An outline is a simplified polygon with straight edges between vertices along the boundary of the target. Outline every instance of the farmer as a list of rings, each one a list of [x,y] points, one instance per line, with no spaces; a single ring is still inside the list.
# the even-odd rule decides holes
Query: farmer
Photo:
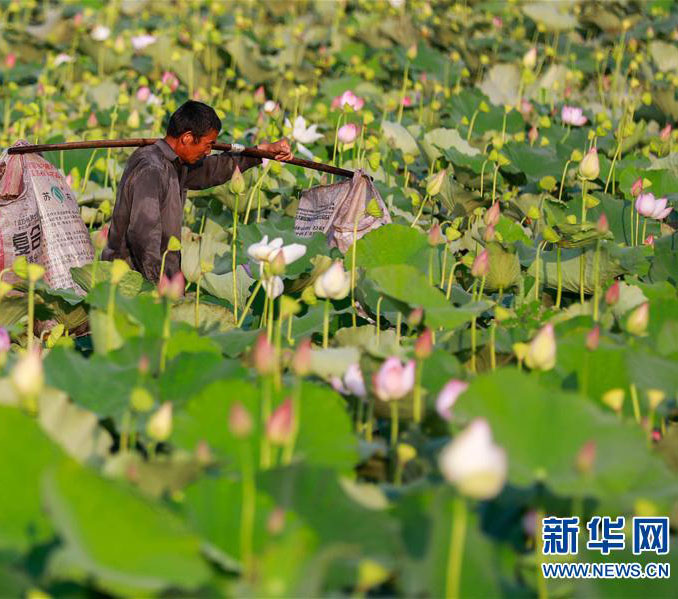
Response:
[[[139,148],[131,156],[123,173],[111,221],[107,244],[101,257],[106,260],[122,259],[154,284],[159,281],[162,258],[171,236],[181,239],[182,218],[187,189],[202,189],[222,184],[231,178],[237,166],[242,171],[262,163],[260,158],[233,156],[225,153],[209,156],[221,128],[221,121],[212,107],[196,101],[187,101],[171,115],[165,137],[152,145]],[[259,149],[275,152],[277,160],[292,158],[289,142],[284,139],[276,142],[258,144]],[[165,260],[164,273],[170,277],[181,270],[181,251],[169,251]]]

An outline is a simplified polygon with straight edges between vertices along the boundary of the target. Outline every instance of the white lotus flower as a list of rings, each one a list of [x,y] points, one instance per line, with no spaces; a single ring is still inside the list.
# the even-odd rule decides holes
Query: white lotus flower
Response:
[[[307,249],[305,245],[296,243],[283,246],[283,239],[280,237],[274,239],[269,242],[268,235],[265,235],[260,242],[251,245],[248,249],[248,255],[263,266],[263,262],[272,262],[281,251],[286,265],[288,265],[297,260],[305,255]]]
[[[96,25],[93,29],[90,34],[92,38],[96,41],[104,41],[109,38],[111,32],[110,28],[102,25]]]
[[[280,296],[283,292],[284,288],[284,284],[282,278],[278,276],[274,276],[265,280],[263,284],[263,287],[266,293],[266,295],[272,299],[275,299]]]
[[[298,116],[294,122],[294,126],[290,123],[289,119],[285,119],[285,126],[293,130],[291,135],[294,140],[305,144],[312,143],[322,138],[324,136],[317,132],[317,124],[307,126],[306,122],[303,116]]]
[[[131,37],[131,43],[134,49],[138,51],[142,50],[156,42],[156,38],[154,36],[147,34],[136,36]]]
[[[314,292],[317,297],[338,300],[345,298],[350,290],[351,284],[350,274],[345,271],[341,262],[337,260],[321,275],[316,280],[314,286]]]
[[[462,494],[478,499],[489,499],[496,496],[501,490],[505,483],[507,472],[507,458],[504,450],[493,443],[491,431],[488,422],[483,419],[475,419],[470,425],[443,448],[439,458],[439,467],[445,478],[457,487]]]

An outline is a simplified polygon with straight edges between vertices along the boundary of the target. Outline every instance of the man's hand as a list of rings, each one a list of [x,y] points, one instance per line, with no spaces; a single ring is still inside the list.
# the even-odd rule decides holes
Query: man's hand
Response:
[[[263,150],[275,153],[275,160],[288,160],[293,158],[290,143],[286,138],[270,143],[265,142],[258,145],[257,148]]]

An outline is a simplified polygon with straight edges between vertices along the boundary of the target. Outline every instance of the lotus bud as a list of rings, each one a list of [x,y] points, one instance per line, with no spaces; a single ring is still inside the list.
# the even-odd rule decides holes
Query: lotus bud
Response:
[[[253,98],[256,103],[260,104],[264,103],[265,99],[265,91],[263,86],[259,86],[255,91],[253,95]]]
[[[619,301],[620,295],[620,286],[618,281],[615,281],[607,290],[605,296],[605,301],[609,306],[613,306]]]
[[[270,514],[268,518],[266,527],[268,532],[272,535],[277,535],[281,533],[284,529],[285,521],[286,514],[284,509],[280,507],[275,507]]]
[[[439,458],[439,467],[444,476],[450,483],[455,484],[461,493],[475,499],[485,500],[495,497],[503,488],[507,474],[507,460],[505,451],[493,442],[491,430],[486,420],[482,419],[476,419],[463,431],[444,447]]]
[[[487,243],[493,241],[496,235],[496,233],[494,225],[487,226],[483,234],[483,240]]]
[[[228,425],[230,433],[237,438],[245,438],[251,433],[253,426],[252,418],[249,412],[242,402],[238,401],[234,401],[230,406],[228,418]]]
[[[234,171],[229,182],[229,188],[231,192],[235,195],[239,195],[245,192],[245,182],[239,167],[236,166]]]
[[[176,237],[172,235],[169,239],[168,242],[167,249],[170,251],[180,251],[182,248],[181,241]]]
[[[314,286],[315,295],[321,298],[326,298],[336,300],[344,299],[349,293],[351,286],[351,281],[350,274],[345,271],[340,260],[336,260],[325,272],[316,279]]]
[[[35,348],[24,353],[14,366],[10,374],[10,380],[17,393],[22,399],[29,400],[34,400],[42,391],[44,384],[44,374],[42,361],[39,348]]]
[[[530,369],[537,370],[550,370],[555,366],[556,360],[556,343],[553,325],[549,323],[542,327],[535,337],[530,343],[525,358],[525,363]]]
[[[471,269],[471,273],[473,277],[479,278],[487,276],[489,272],[489,253],[487,249],[485,249],[477,255],[473,262]]]
[[[10,349],[11,345],[11,341],[10,336],[6,328],[0,326],[0,354],[6,354]]]
[[[637,197],[641,195],[643,190],[643,179],[644,178],[640,177],[632,184],[631,189],[631,194],[633,197]]]
[[[500,216],[500,206],[499,202],[495,202],[485,213],[483,217],[484,223],[488,226],[495,226],[498,224]]]
[[[197,443],[194,453],[197,463],[203,466],[206,466],[212,463],[213,459],[213,456],[208,443],[203,439]]]
[[[35,283],[40,280],[43,276],[45,272],[45,268],[41,265],[36,263],[29,263],[26,270],[28,282]]]
[[[469,385],[467,382],[455,379],[451,379],[443,388],[438,395],[436,402],[436,410],[442,419],[450,421],[452,417],[451,410],[456,403],[460,395],[466,391]]]
[[[127,273],[130,269],[129,265],[124,260],[116,259],[112,262],[111,271],[111,283],[115,285],[119,284],[123,278]]]
[[[172,403],[166,400],[162,405],[149,419],[147,424],[146,431],[149,436],[156,442],[164,442],[170,437],[172,430]]]
[[[537,48],[533,47],[524,54],[522,61],[525,68],[531,70],[536,66],[537,58]]]
[[[645,239],[643,242],[644,245],[649,246],[654,246],[654,242],[655,240],[653,235],[651,234],[649,234]]]
[[[253,360],[256,371],[261,375],[269,375],[273,373],[275,369],[275,350],[265,333],[261,333],[257,338],[253,351]]]
[[[419,326],[423,320],[423,316],[424,312],[422,307],[418,307],[413,309],[408,316],[407,323],[410,328],[415,328]]]
[[[181,271],[179,271],[169,278],[164,273],[158,284],[158,293],[160,297],[164,297],[171,301],[178,301],[183,295],[185,284],[185,280]]]
[[[412,43],[414,44],[410,45],[406,53],[408,60],[412,61],[412,60],[416,59],[417,55],[417,47],[416,43]]]
[[[529,131],[528,134],[528,139],[531,145],[538,139],[539,135],[538,129],[536,126],[532,126]]]
[[[664,400],[666,396],[665,391],[658,389],[650,389],[646,392],[647,394],[648,402],[651,410],[655,410]]]
[[[310,373],[311,369],[311,348],[312,346],[310,338],[306,338],[301,341],[294,354],[292,362],[292,368],[297,376],[302,377]]]
[[[438,195],[441,191],[444,180],[446,176],[446,171],[447,170],[443,169],[435,175],[432,175],[429,179],[426,186],[426,192],[430,197],[434,197]]]
[[[97,126],[98,125],[98,121],[96,116],[94,112],[91,112],[86,123],[88,128],[93,128]]]
[[[383,217],[383,212],[376,198],[372,198],[368,203],[366,209],[366,213],[370,216],[374,218],[379,219]]]
[[[644,335],[647,329],[649,318],[649,302],[645,302],[633,310],[627,321],[626,326],[627,331],[632,334],[637,336]]]
[[[127,120],[127,125],[132,129],[138,129],[140,125],[140,116],[138,110],[134,109],[130,114]]]
[[[426,328],[419,337],[415,343],[414,352],[417,359],[422,360],[427,358],[431,355],[433,348],[433,344],[432,333],[430,329]]]
[[[597,231],[602,235],[606,235],[609,231],[609,225],[608,220],[605,213],[601,213],[601,215],[597,221],[596,226]]]
[[[435,222],[428,232],[428,242],[430,246],[436,246],[445,243],[445,238],[442,234],[440,224],[437,222]]]
[[[599,345],[600,333],[600,328],[597,324],[586,336],[586,347],[591,351],[595,351]]]
[[[602,402],[616,412],[620,413],[622,409],[625,396],[624,390],[620,388],[617,388],[606,391],[601,398]]]
[[[579,173],[582,178],[586,180],[594,180],[598,178],[600,171],[599,161],[596,147],[592,147],[583,158],[579,166]]]
[[[597,447],[595,440],[590,440],[585,442],[577,454],[576,459],[576,469],[582,474],[588,474],[592,473],[596,457]]]
[[[293,419],[292,400],[288,398],[274,410],[266,425],[266,434],[268,439],[272,444],[279,445],[285,445],[290,439],[293,429]]]
[[[132,391],[130,397],[130,403],[133,409],[137,412],[143,413],[148,412],[151,410],[154,404],[154,398],[148,390],[142,387],[135,387]]]

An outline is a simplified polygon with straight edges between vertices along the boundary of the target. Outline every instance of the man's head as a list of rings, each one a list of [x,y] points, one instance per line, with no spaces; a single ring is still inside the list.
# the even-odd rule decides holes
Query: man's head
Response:
[[[183,162],[190,164],[194,164],[209,155],[221,129],[221,122],[213,108],[203,103],[190,100],[181,106],[171,115],[166,134],[168,143]]]

